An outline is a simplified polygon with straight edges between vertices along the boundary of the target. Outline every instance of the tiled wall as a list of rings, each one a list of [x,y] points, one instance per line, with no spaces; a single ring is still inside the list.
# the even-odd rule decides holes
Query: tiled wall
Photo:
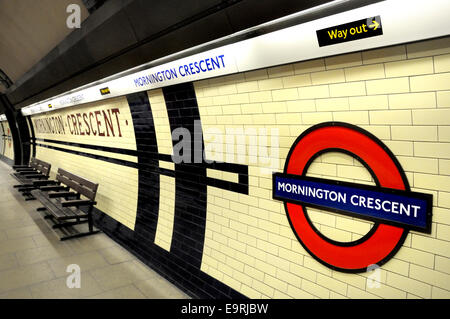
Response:
[[[299,243],[289,225],[282,203],[272,199],[272,176],[258,169],[265,164],[259,164],[247,157],[243,163],[249,165],[249,195],[235,194],[208,186],[208,206],[205,247],[202,270],[251,298],[377,298],[450,298],[450,72],[450,38],[435,40],[325,58],[197,82],[195,86],[202,121],[203,129],[218,128],[225,134],[226,128],[277,128],[280,134],[278,171],[282,172],[288,151],[297,137],[312,125],[328,121],[339,121],[354,124],[372,133],[386,144],[401,163],[413,191],[433,194],[434,203],[432,231],[430,235],[411,231],[397,254],[381,268],[381,287],[371,289],[367,283],[369,273],[349,274],[329,269],[312,258]],[[341,153],[326,153],[315,160],[309,169],[307,175],[361,183],[374,184],[370,174],[356,159]],[[309,209],[308,214],[317,229],[328,238],[345,242],[357,240],[370,230],[372,223],[323,211]],[[238,153],[235,148],[227,151],[225,137],[214,140],[228,157],[237,159]]]
[[[167,176],[161,175],[160,179],[159,200],[160,204],[158,216],[158,221],[155,238],[155,244],[170,252],[172,240],[173,228],[175,209],[175,178],[171,176]],[[170,156],[172,153],[172,140],[169,120],[165,102],[162,90],[154,90],[148,92],[149,100],[154,122],[158,153]],[[169,170],[174,171],[175,168],[173,163],[162,161],[158,161],[159,166]]]
[[[56,112],[45,113],[32,117],[36,139],[36,158],[52,163],[51,176],[55,176],[58,168],[61,168],[90,180],[99,184],[97,195],[97,208],[131,229],[134,229],[136,214],[137,192],[138,173],[136,168],[117,164],[114,160],[136,164],[136,157],[119,151],[122,150],[136,150],[136,145],[133,125],[128,104],[126,98],[122,97],[104,102],[91,104],[74,109],[69,108]],[[109,138],[102,110],[109,117],[107,110],[110,110],[112,124],[115,131],[114,135],[109,127]],[[53,131],[44,122],[44,127],[38,127],[37,121],[44,121],[50,117],[60,118],[62,122],[52,121]],[[120,126],[120,137],[115,114],[111,114],[111,109],[118,109],[120,113],[117,113]],[[89,156],[75,155],[77,154],[88,154]],[[86,113],[86,122],[82,115]],[[117,149],[109,151],[108,147]],[[85,144],[91,148],[84,148]],[[96,124],[98,118],[100,125]],[[92,114],[91,119],[88,114]],[[63,127],[58,123],[63,123]]]
[[[2,141],[0,142],[3,144],[0,150],[4,153],[0,153],[0,155],[2,155],[7,158],[8,162],[9,163],[14,160],[14,146],[11,133],[9,126],[9,124],[6,120],[1,123],[3,129],[0,133],[0,134],[5,135],[0,137]]]
[[[5,146],[5,137],[2,135],[7,135],[4,132],[4,126],[3,122],[0,121],[0,159],[3,155]]]
[[[96,220],[106,232],[158,271],[193,295],[201,297],[308,298],[450,298],[450,38],[434,40],[302,62],[133,94],[125,97],[49,113],[43,116],[85,113],[114,108],[120,109],[122,137],[109,137],[47,134],[37,133],[37,156],[52,163],[52,170],[62,167],[100,183],[97,208],[105,214]],[[379,270],[381,285],[375,289],[368,285],[368,273],[349,274],[330,269],[316,261],[300,244],[289,225],[282,202],[272,199],[272,172],[282,172],[288,152],[297,137],[313,125],[328,121],[348,122],[369,131],[389,147],[402,165],[412,190],[433,194],[433,221],[431,235],[411,231],[399,251]],[[348,155],[329,152],[315,159],[307,175],[373,185],[372,177],[362,164]],[[323,211],[309,209],[308,213],[316,228],[324,235],[336,241],[353,241],[366,235],[373,223]],[[188,151],[194,153],[195,140],[204,146],[206,156],[198,163],[176,164],[170,159],[177,141],[171,141],[171,132],[178,127],[186,127],[193,138]],[[256,155],[249,150],[254,141],[274,148],[261,147]],[[195,120],[201,120],[202,137],[195,133]],[[227,130],[233,132],[236,143],[227,139]],[[257,140],[256,134],[268,133],[267,139]],[[209,163],[213,159],[221,159],[224,163]]]

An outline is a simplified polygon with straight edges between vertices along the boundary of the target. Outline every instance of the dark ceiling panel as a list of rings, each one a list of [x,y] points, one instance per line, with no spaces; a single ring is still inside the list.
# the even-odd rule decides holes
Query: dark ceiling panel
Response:
[[[17,109],[25,106],[145,63],[230,34],[330,1],[311,0],[307,1],[291,0],[169,0],[109,0],[84,21],[82,28],[72,33],[24,76],[7,92],[8,97]],[[381,0],[348,0],[354,6],[369,2],[376,2]],[[274,31],[268,29],[264,32]]]
[[[333,0],[311,0],[307,1],[289,0],[279,0],[275,1],[271,0],[245,0],[234,5],[226,9],[228,16],[234,32],[235,32],[276,19],[281,17],[326,3]]]
[[[193,47],[198,45],[221,37],[230,34],[231,28],[228,22],[226,14],[223,12],[218,12],[216,13],[169,33],[143,45],[140,49],[145,57],[147,62],[155,59],[164,56],[178,52],[187,48]]]
[[[231,1],[213,0],[193,0],[189,1],[167,0],[160,0],[152,1],[150,6],[148,0],[136,0],[124,9],[127,15],[139,41],[145,40],[150,35],[154,35],[187,19],[192,18],[199,14],[205,15],[212,9],[222,3],[227,3]],[[211,10],[213,12],[218,10]]]
[[[111,0],[91,15],[82,27],[64,41],[34,67],[18,85],[8,92],[8,96],[14,105],[19,108],[24,106],[91,82],[149,61],[231,33],[227,17],[224,13],[220,13],[220,9],[242,0],[198,0],[194,1],[172,0],[159,1],[137,0]],[[178,30],[184,30],[183,36]],[[193,25],[186,29],[189,24]],[[218,10],[220,14],[216,16]]]
[[[136,43],[137,41],[132,27],[129,23],[129,19],[123,11],[121,11],[114,15],[114,19],[110,19],[100,26],[93,32],[87,34],[83,41],[85,45],[86,52],[83,52],[91,57],[92,57],[94,61],[99,61],[104,59]]]

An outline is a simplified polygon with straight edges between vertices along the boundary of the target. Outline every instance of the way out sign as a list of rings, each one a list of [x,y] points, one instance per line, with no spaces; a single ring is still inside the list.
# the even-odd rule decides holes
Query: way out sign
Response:
[[[273,178],[273,198],[284,202],[286,214],[293,231],[304,248],[316,259],[323,264],[333,269],[345,272],[366,272],[374,265],[380,266],[389,260],[401,247],[409,231],[413,230],[426,233],[431,233],[432,203],[432,195],[424,193],[411,192],[406,176],[397,159],[381,141],[368,132],[354,125],[338,122],[327,122],[313,126],[298,137],[292,146],[287,157],[283,173],[274,173]],[[376,186],[372,186],[306,176],[309,167],[316,158],[327,152],[340,152],[356,158],[371,174]],[[314,225],[308,215],[308,206],[375,222],[370,231],[360,239],[350,242],[339,242],[324,236]]]
[[[340,25],[335,26],[320,30],[316,31],[319,45],[320,47],[325,46],[372,37],[382,35],[383,31],[380,16],[376,16],[374,17],[368,18]]]

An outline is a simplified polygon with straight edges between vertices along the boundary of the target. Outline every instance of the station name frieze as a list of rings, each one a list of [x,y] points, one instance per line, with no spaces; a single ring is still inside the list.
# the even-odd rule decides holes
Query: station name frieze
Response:
[[[87,112],[82,112],[70,113],[66,115],[57,115],[37,118],[32,120],[34,128],[36,134],[54,134],[65,135],[88,136],[113,137],[122,137],[120,114],[120,110],[117,108],[107,108],[109,109],[98,110]],[[125,121],[125,125],[128,125],[128,121]]]

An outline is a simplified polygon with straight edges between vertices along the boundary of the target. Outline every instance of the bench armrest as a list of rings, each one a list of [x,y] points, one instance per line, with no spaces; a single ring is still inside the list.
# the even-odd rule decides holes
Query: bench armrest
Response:
[[[58,192],[54,191],[51,191],[48,193],[48,197],[51,198],[63,197],[76,196],[77,194],[78,193],[68,191],[64,191]]]
[[[41,179],[48,178],[48,177],[39,173],[35,173],[37,174],[27,174],[22,176],[29,179]]]
[[[17,172],[31,172],[35,171],[35,169],[30,167],[26,168],[20,168],[14,170]]]
[[[25,182],[19,185],[14,185],[13,187],[17,188],[26,187],[33,186],[33,183],[27,182]]]
[[[32,181],[33,185],[38,186],[53,185],[51,184],[55,185],[59,183],[57,181],[49,180],[34,180]]]
[[[50,191],[60,190],[64,190],[68,189],[64,186],[56,185],[52,186],[41,186],[39,189],[42,191]]]
[[[62,207],[66,207],[77,206],[89,205],[91,206],[96,204],[96,202],[91,200],[88,200],[79,199],[75,200],[69,200],[61,202]]]
[[[29,183],[24,183],[26,184],[19,185],[16,187],[20,190],[19,191],[23,189],[32,189],[37,187],[35,186],[34,185]]]
[[[30,174],[37,173],[37,171],[33,169],[34,170],[26,170],[16,171],[16,174],[21,175],[25,175]]]
[[[13,165],[12,167],[13,169],[22,168],[28,168],[31,166],[27,165]]]

